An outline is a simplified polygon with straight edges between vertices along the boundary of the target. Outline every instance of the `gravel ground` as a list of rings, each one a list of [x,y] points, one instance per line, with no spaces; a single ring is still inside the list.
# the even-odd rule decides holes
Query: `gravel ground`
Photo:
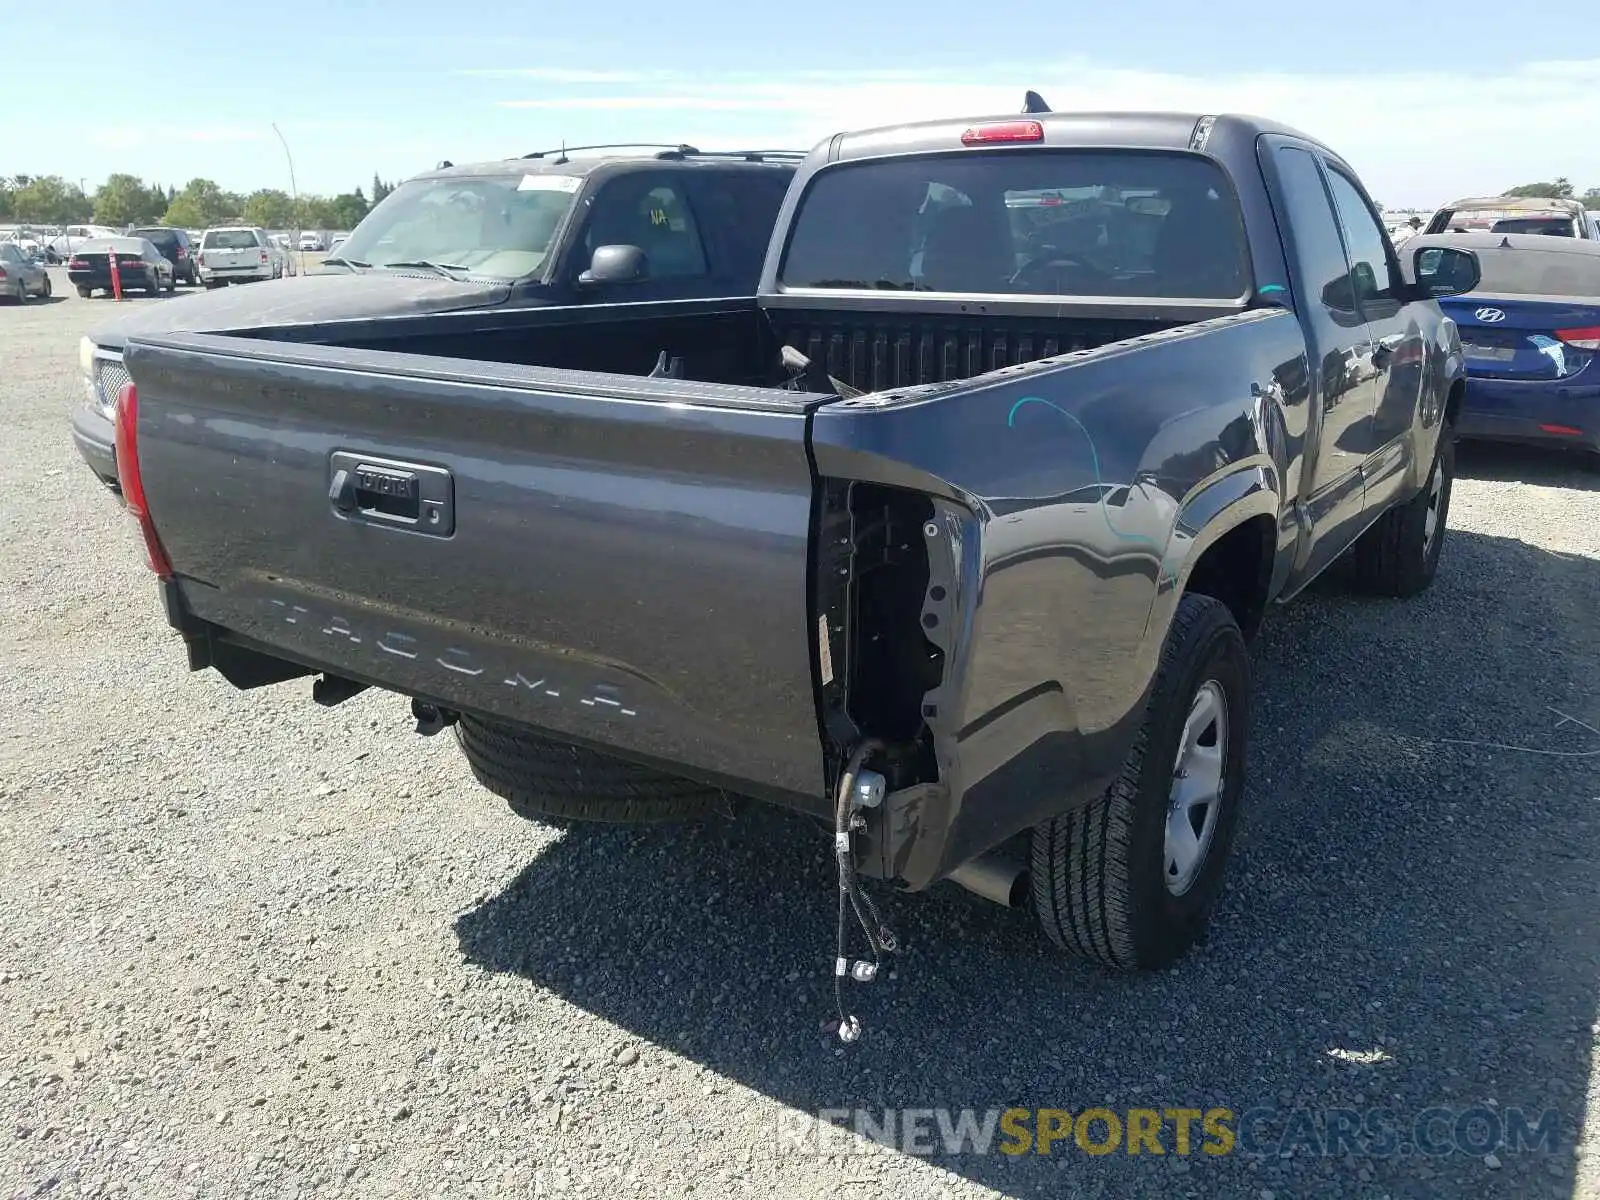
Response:
[[[947,887],[887,904],[907,947],[894,974],[862,995],[866,1042],[844,1053],[818,1034],[829,1007],[833,883],[814,828],[768,812],[713,829],[558,832],[519,821],[472,784],[450,738],[415,738],[402,699],[366,694],[332,711],[311,705],[307,681],[249,694],[185,670],[128,519],[75,457],[66,420],[78,397],[74,345],[110,302],[77,300],[58,276],[56,304],[0,310],[0,708],[11,713],[0,760],[0,1196],[731,1196],[1600,1197],[1600,1136],[1582,1128],[1592,1102],[1600,944],[1600,760],[1464,745],[1459,738],[1594,755],[1600,737],[1550,710],[1599,726],[1600,477],[1536,455],[1465,451],[1438,584],[1411,605],[1359,600],[1333,580],[1275,615],[1255,652],[1258,683],[1247,816],[1213,942],[1174,972],[1113,979],[1054,957],[1029,921]],[[776,1132],[821,1109],[1084,1107],[1272,1108],[1249,1153],[1090,1156],[1066,1140],[1050,1155],[921,1155],[859,1143],[834,1158],[787,1143]],[[1427,1107],[1558,1113],[1553,1148],[1447,1153],[1273,1151],[1299,1108],[1322,1130],[1332,1109],[1389,1109],[1404,1127]]]

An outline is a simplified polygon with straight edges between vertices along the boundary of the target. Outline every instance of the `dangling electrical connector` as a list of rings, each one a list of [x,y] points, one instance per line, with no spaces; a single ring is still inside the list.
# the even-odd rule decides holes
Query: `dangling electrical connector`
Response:
[[[837,797],[834,847],[838,873],[838,919],[834,981],[838,1020],[833,1027],[842,1042],[852,1043],[860,1039],[863,1027],[857,1017],[844,1011],[843,984],[846,977],[863,984],[876,980],[883,953],[892,953],[899,945],[868,894],[862,889],[855,871],[852,831],[866,825],[860,809],[878,806],[883,798],[887,784],[881,775],[861,769],[869,756],[883,746],[877,739],[865,739],[853,751],[840,778]],[[848,915],[853,911],[866,936],[873,959],[851,959],[847,947]]]

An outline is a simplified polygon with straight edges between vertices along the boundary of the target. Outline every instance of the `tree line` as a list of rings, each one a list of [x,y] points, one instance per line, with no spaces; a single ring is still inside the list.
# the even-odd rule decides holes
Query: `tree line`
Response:
[[[374,174],[370,200],[361,187],[335,196],[300,194],[298,202],[282,189],[261,189],[245,194],[227,191],[210,179],[194,178],[180,189],[143,180],[131,174],[113,173],[91,194],[60,176],[0,176],[0,220],[48,225],[91,223],[113,227],[158,224],[191,229],[230,224],[254,225],[274,229],[352,229],[395,186]]]
[[[1580,195],[1567,177],[1558,177],[1553,181],[1529,183],[1509,189],[1504,195],[1516,197],[1544,197],[1581,200],[1586,208],[1600,210],[1600,187],[1590,187]]]

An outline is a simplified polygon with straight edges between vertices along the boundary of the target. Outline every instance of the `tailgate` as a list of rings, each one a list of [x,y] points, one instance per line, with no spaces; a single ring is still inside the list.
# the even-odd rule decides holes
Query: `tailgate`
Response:
[[[211,249],[202,252],[202,264],[215,269],[229,269],[259,265],[263,252],[258,248],[248,249]]]
[[[150,511],[194,614],[310,666],[748,785],[814,795],[824,788],[807,614],[811,477],[806,445],[808,397],[782,392],[199,335],[130,340],[124,357],[140,395],[140,456]]]

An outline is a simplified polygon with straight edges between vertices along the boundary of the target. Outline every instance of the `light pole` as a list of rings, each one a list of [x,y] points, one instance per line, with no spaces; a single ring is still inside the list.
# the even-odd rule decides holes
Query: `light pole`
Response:
[[[298,219],[299,215],[298,202],[298,194],[292,157],[288,144],[275,122],[271,126],[284,150],[289,170],[293,208],[293,214],[290,233],[296,242],[294,250],[298,251],[300,260],[300,275],[305,275],[304,251],[298,249]]]

